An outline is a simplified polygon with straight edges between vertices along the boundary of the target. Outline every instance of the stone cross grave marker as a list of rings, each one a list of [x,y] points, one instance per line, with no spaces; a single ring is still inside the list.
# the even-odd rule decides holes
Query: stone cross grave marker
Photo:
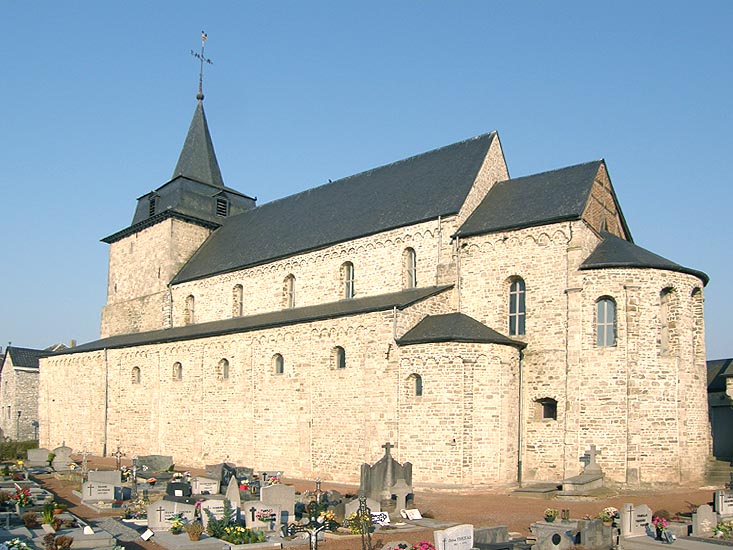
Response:
[[[262,487],[260,491],[260,501],[266,504],[275,506],[280,508],[281,512],[280,519],[280,523],[286,523],[294,520],[295,502],[295,487],[280,483],[270,486]]]
[[[600,473],[601,469],[596,460],[597,456],[601,454],[594,444],[591,444],[589,449],[580,460],[584,463],[584,472],[589,474],[594,473]]]
[[[260,501],[248,501],[242,511],[245,519],[245,526],[252,529],[257,529],[267,531],[272,531],[278,528],[280,524],[281,511],[279,506],[265,503]],[[272,520],[267,519],[269,516]]]
[[[115,484],[99,483],[92,481],[87,481],[82,484],[82,500],[86,502],[105,501],[113,501],[115,498]]]
[[[714,491],[714,508],[720,518],[728,518],[729,516],[733,516],[733,491],[721,490]]]
[[[87,481],[92,482],[107,484],[110,484],[117,487],[121,486],[121,471],[117,470],[90,470],[87,475]]]
[[[436,550],[471,550],[473,547],[473,525],[469,524],[462,524],[442,530],[434,530],[434,541]]]
[[[712,535],[717,525],[717,516],[710,505],[705,504],[698,507],[696,511],[692,515],[692,536],[707,537]]]
[[[200,477],[193,477],[191,481],[192,491],[194,495],[200,495],[207,494],[214,495],[219,493],[220,485],[220,481],[216,479],[198,476]]]
[[[400,511],[406,508],[406,503],[408,495],[412,494],[412,487],[408,486],[404,479],[398,479],[396,483],[390,488],[392,494],[396,496],[396,509]]]
[[[189,521],[193,521],[195,510],[195,505],[191,504],[169,501],[164,499],[151,504],[147,506],[148,524],[148,528],[154,531],[165,531],[169,530],[172,524],[172,517],[178,514],[183,518]]]

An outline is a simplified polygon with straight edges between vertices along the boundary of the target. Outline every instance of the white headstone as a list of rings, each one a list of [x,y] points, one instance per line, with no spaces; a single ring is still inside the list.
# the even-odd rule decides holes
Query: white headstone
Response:
[[[698,507],[695,513],[692,514],[692,535],[702,537],[711,536],[717,525],[717,516],[710,505],[705,504]]]
[[[106,483],[99,483],[92,481],[87,481],[82,484],[82,501],[88,502],[103,501],[111,501],[115,500],[115,485]]]
[[[714,491],[714,506],[716,513],[721,517],[733,516],[733,491],[721,490]]]
[[[151,504],[147,506],[148,528],[154,531],[165,531],[169,530],[172,524],[171,518],[179,513],[183,519],[190,521],[194,520],[195,505],[170,501],[164,499]]]
[[[463,524],[443,530],[438,530],[434,531],[434,539],[436,550],[471,550],[473,547],[473,525],[469,524]]]
[[[191,479],[192,492],[194,495],[209,494],[214,495],[219,493],[220,485],[220,480],[206,477],[195,477]]]
[[[225,493],[226,497],[230,502],[233,509],[237,509],[241,507],[241,499],[239,489],[239,485],[237,480],[233,475],[230,479]]]
[[[88,472],[87,479],[90,482],[94,482],[106,484],[110,484],[117,487],[121,486],[121,471],[117,470],[93,470]]]
[[[201,502],[201,512],[202,524],[205,529],[208,525],[208,520],[212,517],[215,519],[223,519],[225,508],[224,499],[207,499]]]
[[[260,501],[266,504],[276,506],[281,510],[281,522],[286,523],[293,520],[295,508],[295,487],[278,483],[278,484],[262,487],[260,491]]]
[[[270,531],[278,529],[280,524],[281,511],[279,507],[274,505],[268,504],[258,501],[246,501],[241,512],[245,520],[245,526],[251,529],[257,529],[266,531]],[[269,521],[268,518],[274,518]]]

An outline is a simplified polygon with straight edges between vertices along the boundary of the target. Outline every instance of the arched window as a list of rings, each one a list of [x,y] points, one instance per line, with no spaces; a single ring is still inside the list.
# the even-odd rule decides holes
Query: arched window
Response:
[[[612,347],[616,345],[616,303],[611,297],[600,297],[596,303],[596,345],[599,347]]]
[[[546,419],[557,420],[557,400],[550,398],[542,398],[537,400],[539,410],[538,411],[538,416],[542,419]]]
[[[416,254],[414,248],[406,248],[403,253],[403,275],[404,279],[403,288],[417,288],[417,273]]]
[[[278,353],[273,356],[273,366],[275,374],[284,374],[284,359],[282,355]]]
[[[172,375],[172,379],[175,381],[181,381],[183,378],[183,368],[181,363],[179,362],[175,362],[173,366]]]
[[[189,325],[195,323],[195,299],[193,295],[188,295],[185,301],[184,320],[184,324]]]
[[[334,369],[346,369],[346,360],[345,351],[343,347],[337,346],[333,348],[331,356],[332,356],[332,364]]]
[[[132,384],[140,384],[141,378],[141,372],[139,367],[135,366],[132,370]]]
[[[421,375],[416,373],[412,373],[409,378],[412,382],[412,389],[414,397],[419,397],[423,395],[423,381]]]
[[[283,290],[283,303],[285,308],[295,308],[295,279],[294,275],[290,274],[284,279]]]
[[[509,334],[513,336],[525,335],[525,321],[526,315],[525,284],[523,279],[516,277],[511,280],[509,291]]]
[[[341,267],[342,295],[343,299],[349,299],[353,298],[355,293],[354,282],[354,265],[350,262],[345,262]]]
[[[243,315],[243,286],[240,284],[238,284],[233,287],[232,296],[232,317],[239,317]]]
[[[217,369],[217,375],[220,380],[229,380],[230,366],[229,362],[226,358],[222,358],[218,364]]]

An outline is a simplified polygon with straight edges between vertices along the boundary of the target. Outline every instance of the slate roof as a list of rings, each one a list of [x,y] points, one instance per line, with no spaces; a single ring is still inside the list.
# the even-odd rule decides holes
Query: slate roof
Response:
[[[235,318],[147,332],[118,335],[83,344],[53,354],[54,356],[108,349],[121,348],[186,340],[252,331],[275,327],[388,310],[395,308],[401,310],[415,303],[443,292],[453,285],[444,285],[403,290],[398,292],[302,307],[282,310],[244,317]]]
[[[197,103],[196,109],[190,125],[188,133],[172,176],[172,180],[179,176],[220,187],[224,187],[222,176],[215,153],[203,106],[203,100],[199,99]]]
[[[733,377],[733,358],[729,358],[727,359],[711,360],[707,362],[707,372],[708,392],[726,392],[726,378]]]
[[[39,368],[39,358],[48,354],[42,350],[9,346],[6,350],[6,359],[8,355],[12,360],[14,367]]]
[[[495,132],[486,134],[355,175],[262,205],[227,219],[202,246],[174,278],[172,283],[180,283],[263,263],[384,231],[458,213],[474,182],[491,144],[497,137]]]
[[[398,345],[403,346],[428,343],[446,342],[486,343],[513,346],[519,349],[526,347],[525,343],[513,340],[499,333],[473,318],[462,313],[451,313],[439,315],[429,315],[420,321],[401,338],[396,341]]]
[[[581,265],[579,269],[584,270],[607,268],[650,268],[690,274],[701,279],[704,285],[708,284],[709,278],[704,272],[684,267],[614,235],[605,232],[601,234],[603,239],[589,256]]]
[[[495,184],[486,196],[457,232],[456,236],[462,237],[530,227],[563,221],[580,219],[588,201],[595,177],[601,167],[605,165],[603,159],[538,174],[506,180]],[[627,235],[630,233],[616,200],[618,212]]]

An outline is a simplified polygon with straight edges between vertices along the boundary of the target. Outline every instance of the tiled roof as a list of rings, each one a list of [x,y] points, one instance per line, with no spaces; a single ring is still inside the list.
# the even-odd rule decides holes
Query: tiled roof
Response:
[[[42,350],[28,348],[24,348],[9,346],[6,351],[12,360],[14,367],[39,368],[39,358],[47,353]]]
[[[708,392],[726,392],[726,379],[732,377],[733,377],[733,358],[729,358],[727,359],[711,360],[707,362],[707,372]]]
[[[462,313],[451,313],[439,315],[430,315],[424,318],[397,341],[397,345],[404,346],[418,344],[442,342],[455,342],[486,343],[513,346],[520,349],[527,347],[525,343],[513,340],[499,333],[473,318]]]
[[[457,213],[465,201],[496,134],[492,132],[346,178],[262,205],[225,220],[174,278],[173,284],[252,266],[380,232]]]

